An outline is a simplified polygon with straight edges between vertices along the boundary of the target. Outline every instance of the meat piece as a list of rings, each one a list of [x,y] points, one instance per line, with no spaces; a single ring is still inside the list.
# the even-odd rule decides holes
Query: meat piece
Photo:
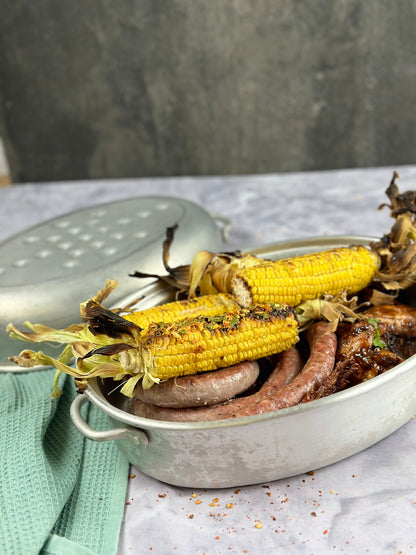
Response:
[[[398,303],[392,304],[369,308],[362,314],[368,319],[374,318],[378,319],[378,325],[380,334],[390,333],[394,335],[399,335],[407,337],[414,337],[416,334],[416,309],[410,306]]]
[[[391,368],[413,354],[415,346],[416,326],[416,309],[406,305],[396,303],[371,308],[362,313],[363,320],[352,325],[344,327],[339,342],[339,350],[337,354],[337,361],[347,362],[356,369],[357,382],[368,379]],[[378,331],[379,339],[384,343],[386,347],[375,345],[376,331]]]
[[[353,385],[362,381],[365,379],[365,373],[369,372],[374,375],[379,372],[372,370],[374,363],[372,356],[373,352],[373,343],[375,336],[375,329],[374,325],[367,321],[362,320],[351,325],[342,326],[340,333],[336,358],[336,369],[340,374],[341,379],[334,383],[335,391],[343,388],[350,384]]]
[[[403,354],[405,359],[406,359],[416,354],[416,337],[414,337],[407,339],[404,346],[403,347]]]
[[[395,303],[395,304],[373,307],[364,312],[365,317],[371,319],[377,319],[377,325],[380,336],[386,344],[390,351],[405,359],[414,354],[414,339],[416,335],[416,309],[406,305]]]
[[[300,371],[302,364],[300,356],[296,348],[293,347],[280,354],[276,367],[267,380],[258,392],[250,396],[234,399],[225,403],[203,407],[176,409],[159,407],[155,405],[151,405],[144,403],[137,398],[133,398],[130,405],[130,412],[138,416],[160,420],[179,421],[183,422],[220,420],[253,414],[253,407],[259,400],[271,398],[278,391],[292,380]]]
[[[357,359],[351,365],[348,360],[336,363],[335,367],[327,379],[318,389],[310,391],[305,397],[302,402],[307,402],[327,396],[357,384],[368,380],[392,368],[404,360],[399,356],[386,350],[378,349],[371,358],[367,359],[367,363],[363,363],[364,356],[360,363]]]
[[[136,388],[134,397],[148,404],[152,404],[162,407],[179,408],[194,407],[217,404],[228,400],[245,391],[255,383],[259,375],[259,364],[255,361],[246,361],[230,367],[215,371],[169,379],[144,390],[140,382]]]
[[[339,337],[335,368],[323,385],[316,390],[309,392],[305,398],[304,402],[323,397],[370,379],[392,368],[410,356],[415,353],[416,344],[415,340],[416,330],[416,309],[408,306],[396,303],[377,307],[373,307],[362,313],[364,319],[352,324],[341,324],[338,329]],[[374,344],[377,329],[379,338],[383,343]],[[376,320],[375,326],[371,321]]]

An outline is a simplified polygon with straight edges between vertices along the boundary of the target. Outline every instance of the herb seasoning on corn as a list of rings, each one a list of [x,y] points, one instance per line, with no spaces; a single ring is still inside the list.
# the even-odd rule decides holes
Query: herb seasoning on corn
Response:
[[[137,310],[133,312],[125,314],[123,317],[127,320],[134,323],[144,329],[154,323],[165,322],[171,322],[188,317],[205,315],[204,316],[218,315],[238,309],[238,305],[235,299],[231,295],[225,294],[217,294],[213,295],[206,295],[199,297],[172,302],[142,310]]]

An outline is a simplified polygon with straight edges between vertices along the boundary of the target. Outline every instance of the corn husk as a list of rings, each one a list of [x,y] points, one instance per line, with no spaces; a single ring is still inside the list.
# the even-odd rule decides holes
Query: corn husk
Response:
[[[123,394],[132,395],[138,379],[143,378],[146,385],[150,385],[155,381],[148,372],[144,359],[146,352],[140,340],[141,328],[123,318],[116,313],[106,309],[100,304],[117,285],[116,281],[108,280],[104,288],[98,292],[96,296],[81,304],[81,318],[89,323],[71,325],[65,329],[56,329],[40,324],[25,323],[26,331],[19,330],[12,323],[6,327],[10,336],[30,343],[49,342],[64,345],[63,349],[57,358],[49,356],[40,351],[26,349],[16,356],[11,356],[9,360],[23,367],[46,366],[54,366],[58,369],[53,388],[53,397],[59,396],[60,392],[57,385],[59,376],[63,371],[75,378],[77,385],[81,388],[85,387],[88,379],[95,377],[108,377],[124,381],[122,388]]]

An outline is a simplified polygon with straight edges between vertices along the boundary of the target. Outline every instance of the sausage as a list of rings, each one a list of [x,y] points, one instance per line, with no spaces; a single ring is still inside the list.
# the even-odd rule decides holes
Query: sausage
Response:
[[[290,383],[295,376],[300,372],[302,364],[301,358],[299,352],[295,347],[292,347],[280,354],[280,356],[273,371],[258,394],[255,395],[256,399],[261,398],[266,398],[274,394]]]
[[[317,322],[310,327],[307,333],[308,340],[310,347],[310,355],[302,371],[287,385],[271,398],[259,402],[254,409],[254,414],[268,412],[296,405],[301,402],[311,389],[319,387],[330,374],[334,368],[337,343],[336,333],[328,331],[328,325],[324,322]]]
[[[134,397],[145,403],[156,405],[160,407],[179,408],[194,407],[217,404],[225,401],[245,391],[255,383],[259,375],[259,366],[257,361],[246,361],[230,367],[210,372],[173,378],[152,386],[148,389],[143,389],[141,382],[136,388]]]
[[[252,414],[252,408],[259,400],[271,398],[274,394],[287,384],[299,373],[302,363],[301,358],[296,348],[292,347],[280,355],[276,367],[260,390],[256,393],[250,396],[234,399],[225,403],[203,407],[176,409],[159,407],[155,405],[146,404],[136,397],[133,398],[130,405],[130,412],[138,416],[154,419],[184,422],[221,420]]]

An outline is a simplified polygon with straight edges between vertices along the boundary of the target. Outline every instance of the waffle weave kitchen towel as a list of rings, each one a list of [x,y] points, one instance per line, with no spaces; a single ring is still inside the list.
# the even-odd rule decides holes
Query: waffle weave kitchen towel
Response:
[[[70,404],[77,394],[72,379],[64,374],[60,378],[60,384],[63,394],[57,399],[50,399],[54,370],[44,370],[38,372],[0,375],[0,548],[3,555],[15,554],[92,555],[112,555],[117,552],[118,540],[124,509],[128,475],[128,464],[113,442],[98,443],[83,437],[73,424],[70,417]],[[87,406],[83,416],[94,429],[109,429],[108,417],[94,406]]]

